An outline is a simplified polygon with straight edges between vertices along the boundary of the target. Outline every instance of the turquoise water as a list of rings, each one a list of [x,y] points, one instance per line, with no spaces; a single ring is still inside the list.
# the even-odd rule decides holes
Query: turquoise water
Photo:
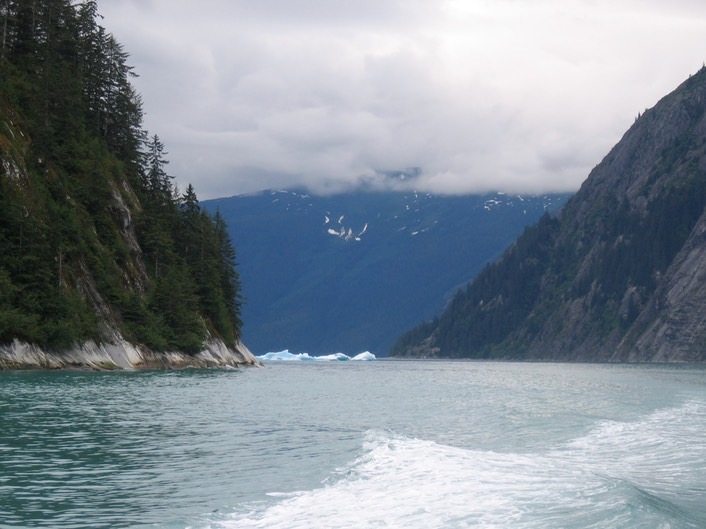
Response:
[[[706,527],[706,370],[703,366],[583,365],[457,362],[377,361],[373,362],[273,363],[254,369],[168,372],[0,372],[0,528],[102,528],[141,527],[208,529],[213,528],[701,528]]]

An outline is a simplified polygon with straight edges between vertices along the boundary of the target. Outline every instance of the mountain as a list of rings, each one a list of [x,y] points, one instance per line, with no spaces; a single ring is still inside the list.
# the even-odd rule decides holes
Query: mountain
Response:
[[[527,229],[498,261],[486,267],[471,284],[458,293],[445,311],[401,336],[394,348],[394,355],[409,356],[538,359],[584,361],[706,361],[706,185],[706,66],[640,116],[556,217],[546,215],[535,225]]]
[[[526,225],[533,223],[547,210],[555,211],[565,203],[569,195],[515,196],[496,194],[481,196],[436,196],[420,193],[378,192],[354,192],[329,196],[313,196],[298,190],[282,190],[204,201],[201,205],[212,213],[219,212],[229,225],[240,259],[239,269],[245,301],[243,307],[244,333],[252,350],[263,353],[285,349],[316,354],[339,352],[354,354],[367,350],[385,356],[396,337],[415,323],[440,311],[456,289],[467,282],[488,262],[498,256]]]
[[[240,290],[233,247],[222,218],[209,216],[200,206],[191,186],[180,196],[166,171],[165,149],[156,134],[150,138],[142,126],[142,102],[129,81],[132,73],[121,45],[100,26],[95,2],[74,3],[67,0],[6,1],[2,8],[3,36],[0,52],[0,306],[0,367],[59,367],[70,365],[109,368],[120,367],[254,363],[251,353],[240,343]]]

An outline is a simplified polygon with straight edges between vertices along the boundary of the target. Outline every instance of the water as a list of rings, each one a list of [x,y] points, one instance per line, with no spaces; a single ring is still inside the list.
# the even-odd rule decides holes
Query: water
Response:
[[[582,365],[459,362],[372,361],[272,363],[261,369],[164,372],[0,372],[0,528],[111,528],[138,527],[210,529],[251,528],[523,528],[706,528],[706,370],[705,366]]]

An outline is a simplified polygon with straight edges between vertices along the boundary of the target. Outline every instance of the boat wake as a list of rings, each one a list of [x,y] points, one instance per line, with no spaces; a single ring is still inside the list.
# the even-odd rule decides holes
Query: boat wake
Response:
[[[634,423],[601,421],[586,435],[541,453],[507,453],[454,447],[379,431],[366,431],[360,455],[348,466],[333,473],[319,489],[290,493],[273,493],[271,504],[241,509],[229,518],[209,527],[216,528],[326,528],[330,529],[415,528],[425,529],[476,528],[568,529],[573,528],[706,528],[706,444],[702,441],[706,423],[706,405],[692,402],[682,407],[658,412]]]

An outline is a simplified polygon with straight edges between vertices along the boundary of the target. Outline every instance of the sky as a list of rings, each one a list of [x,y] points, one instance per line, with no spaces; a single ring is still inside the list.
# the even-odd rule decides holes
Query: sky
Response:
[[[314,194],[327,194],[360,189],[411,189],[440,194],[493,192],[537,193],[575,190],[637,118],[704,65],[706,58],[706,2],[698,0],[98,0],[103,26],[123,44],[138,77],[132,81],[143,99],[146,128],[166,145],[168,168],[182,190],[191,182],[202,200],[270,189],[306,188]]]

